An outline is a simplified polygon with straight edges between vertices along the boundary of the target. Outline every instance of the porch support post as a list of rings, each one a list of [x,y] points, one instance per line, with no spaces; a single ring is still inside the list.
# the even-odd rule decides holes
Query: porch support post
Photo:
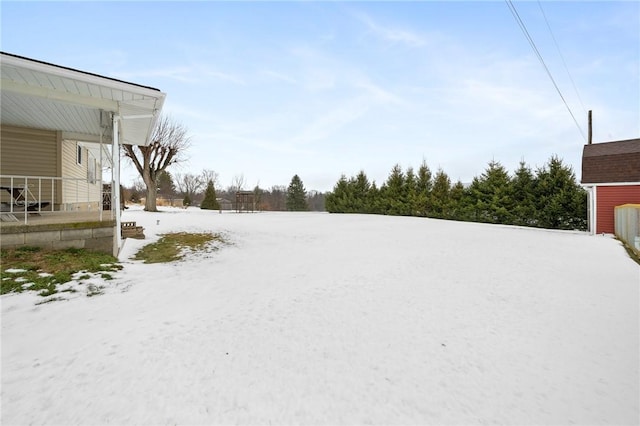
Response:
[[[121,235],[121,222],[120,199],[120,174],[119,141],[119,123],[120,117],[114,114],[113,119],[113,131],[112,154],[112,183],[111,187],[112,193],[112,200],[111,207],[115,214],[116,228],[114,238],[114,256],[118,255],[121,245],[122,240]]]
[[[100,141],[99,145],[100,149],[99,165],[100,177],[98,181],[98,197],[99,221],[103,220],[103,188],[102,174],[103,166],[103,148],[102,146],[103,142],[102,138],[104,131],[102,128],[100,135]],[[96,166],[96,179],[97,181],[98,168]]]

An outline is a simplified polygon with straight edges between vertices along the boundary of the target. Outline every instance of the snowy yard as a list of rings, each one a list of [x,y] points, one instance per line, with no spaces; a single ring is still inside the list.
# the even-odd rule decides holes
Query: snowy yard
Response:
[[[639,304],[640,270],[616,240],[603,236],[413,218],[313,213],[222,214],[193,208],[155,213],[127,210],[123,218],[145,226],[146,241],[127,240],[121,257],[124,267],[103,295],[35,305],[37,295],[17,294],[2,296],[2,424],[54,424],[58,425],[311,424],[318,425],[395,424],[624,425],[639,423]],[[142,246],[171,231],[222,232],[231,244],[213,252],[194,255],[178,263],[146,265],[128,259]]]

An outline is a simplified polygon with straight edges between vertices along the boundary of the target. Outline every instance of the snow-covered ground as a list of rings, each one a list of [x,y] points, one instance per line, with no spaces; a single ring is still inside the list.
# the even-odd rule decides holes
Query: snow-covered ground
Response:
[[[123,220],[135,220],[146,228],[146,241],[127,240],[121,258],[125,264],[103,295],[35,305],[36,296],[26,294],[2,296],[2,424],[112,425],[255,424],[405,424],[614,425],[639,424],[639,305],[640,269],[612,237],[414,218],[313,213],[222,214],[193,208],[155,213],[127,210]],[[232,244],[176,263],[147,265],[128,259],[139,247],[157,239],[157,234],[182,230],[222,232]]]

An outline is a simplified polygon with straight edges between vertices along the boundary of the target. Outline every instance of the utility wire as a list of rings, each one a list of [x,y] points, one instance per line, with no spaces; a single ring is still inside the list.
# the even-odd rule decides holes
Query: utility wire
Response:
[[[562,60],[564,67],[571,82],[577,97],[579,101],[585,115],[586,117],[587,112],[571,74],[568,68],[565,60],[551,28],[541,3],[539,0],[537,2],[541,11],[547,26],[555,45]]]
[[[556,90],[566,107],[573,120],[586,143],[587,139],[583,131],[566,101],[554,79],[542,56],[537,48],[524,23],[520,17],[511,0],[505,0],[514,18],[520,27],[539,60],[546,71]]]

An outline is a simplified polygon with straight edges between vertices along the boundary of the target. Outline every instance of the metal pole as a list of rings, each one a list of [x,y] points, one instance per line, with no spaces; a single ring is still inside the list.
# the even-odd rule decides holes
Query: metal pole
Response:
[[[24,217],[25,215],[24,222],[26,226],[28,221],[27,204],[27,198],[25,192],[27,189],[28,182],[27,181],[27,177],[25,177],[24,180],[24,185],[22,193],[23,200],[24,206]]]
[[[100,169],[100,177],[98,181],[98,199],[99,219],[100,223],[103,219],[103,184],[102,180],[103,154],[103,143],[102,136],[103,138],[104,129],[102,129],[100,133],[100,141],[99,139],[100,147],[100,159],[99,163]],[[98,173],[97,166],[96,168],[96,173]]]
[[[10,178],[10,179],[11,200],[10,207],[10,213],[13,214],[14,212],[14,204],[16,200],[14,200],[13,195],[14,182],[14,178],[12,175]]]
[[[116,225],[114,243],[114,256],[118,255],[121,245],[121,223],[120,200],[120,193],[119,189],[120,185],[120,174],[119,151],[119,123],[120,117],[117,115],[113,115],[113,132],[112,155],[112,208],[115,213]]]
[[[86,195],[87,211],[91,211],[91,193],[90,195],[91,190],[88,172],[89,172],[89,163],[91,160],[88,149],[87,152],[87,176],[86,191]]]

